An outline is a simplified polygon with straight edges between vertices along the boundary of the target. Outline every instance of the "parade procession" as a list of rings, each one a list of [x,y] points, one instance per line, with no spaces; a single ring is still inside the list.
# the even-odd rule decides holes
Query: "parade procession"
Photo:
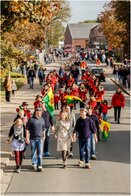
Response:
[[[130,88],[130,56],[129,41],[130,1],[87,1],[77,2],[64,0],[60,1],[53,0],[51,1],[22,1],[1,1],[2,12],[1,27],[2,25],[1,64],[1,137],[1,195],[111,195],[130,195],[130,97],[131,93]],[[78,16],[79,13],[81,18],[77,19],[73,16]],[[105,5],[105,11],[101,11]],[[97,17],[97,19],[89,17]]]

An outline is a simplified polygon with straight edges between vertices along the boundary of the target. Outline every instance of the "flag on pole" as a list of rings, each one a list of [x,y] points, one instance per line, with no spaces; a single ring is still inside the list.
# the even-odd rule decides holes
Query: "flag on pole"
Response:
[[[102,139],[107,140],[109,139],[110,128],[111,124],[108,122],[103,120],[101,121],[102,135]]]
[[[50,88],[46,95],[45,94],[45,98],[44,96],[42,100],[46,103],[45,104],[46,108],[52,117],[54,114],[54,95],[51,88]]]
[[[65,98],[67,103],[69,104],[79,102],[77,101],[84,103],[79,97],[71,95],[67,95],[63,98]]]

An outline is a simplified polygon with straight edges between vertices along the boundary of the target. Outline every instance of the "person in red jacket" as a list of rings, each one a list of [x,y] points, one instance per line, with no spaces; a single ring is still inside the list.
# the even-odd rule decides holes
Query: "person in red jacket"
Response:
[[[60,97],[58,92],[55,92],[54,96],[54,100],[55,110],[59,110],[59,105]]]
[[[101,112],[103,116],[103,120],[106,121],[107,121],[107,116],[108,110],[112,108],[112,106],[108,106],[108,104],[107,100],[105,100],[100,104],[101,108]]]
[[[40,108],[42,99],[42,95],[37,95],[35,100],[33,104],[34,106],[34,111],[36,108]]]
[[[80,108],[84,108],[85,104],[83,104],[86,102],[87,98],[87,92],[88,92],[84,84],[82,83],[80,83],[78,91],[78,94],[79,98],[84,102],[82,103],[81,101],[80,104]]]
[[[120,88],[118,88],[116,92],[112,97],[111,105],[113,106],[114,110],[114,117],[116,122],[117,120],[117,123],[120,123],[120,119],[121,109],[122,106],[124,109],[125,103],[125,98],[123,94],[122,93]]]
[[[29,109],[27,108],[28,104],[25,102],[23,102],[21,106],[23,107],[24,113],[27,117],[28,119],[31,118],[31,113]]]
[[[87,107],[91,108],[93,110],[96,108],[97,104],[96,100],[94,96],[91,96],[89,101],[87,105]]]

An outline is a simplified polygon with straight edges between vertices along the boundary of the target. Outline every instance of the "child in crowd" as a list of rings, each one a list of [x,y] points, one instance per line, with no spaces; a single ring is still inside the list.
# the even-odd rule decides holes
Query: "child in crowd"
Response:
[[[108,110],[112,108],[112,106],[108,106],[108,104],[107,100],[105,100],[100,104],[103,118],[104,121],[107,121],[107,116]]]
[[[54,96],[54,100],[55,110],[59,110],[59,105],[60,97],[58,92],[55,92]]]

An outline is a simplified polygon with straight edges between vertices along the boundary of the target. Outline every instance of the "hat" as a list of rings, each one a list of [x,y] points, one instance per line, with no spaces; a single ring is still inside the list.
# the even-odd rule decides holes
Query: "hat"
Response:
[[[21,106],[28,106],[27,102],[23,102]]]
[[[16,109],[17,114],[20,110],[24,110],[25,109],[21,106],[18,107],[20,108],[16,108]]]
[[[36,108],[35,111],[42,111],[42,108]]]
[[[84,111],[86,112],[89,111],[85,108],[81,108],[80,111]]]

